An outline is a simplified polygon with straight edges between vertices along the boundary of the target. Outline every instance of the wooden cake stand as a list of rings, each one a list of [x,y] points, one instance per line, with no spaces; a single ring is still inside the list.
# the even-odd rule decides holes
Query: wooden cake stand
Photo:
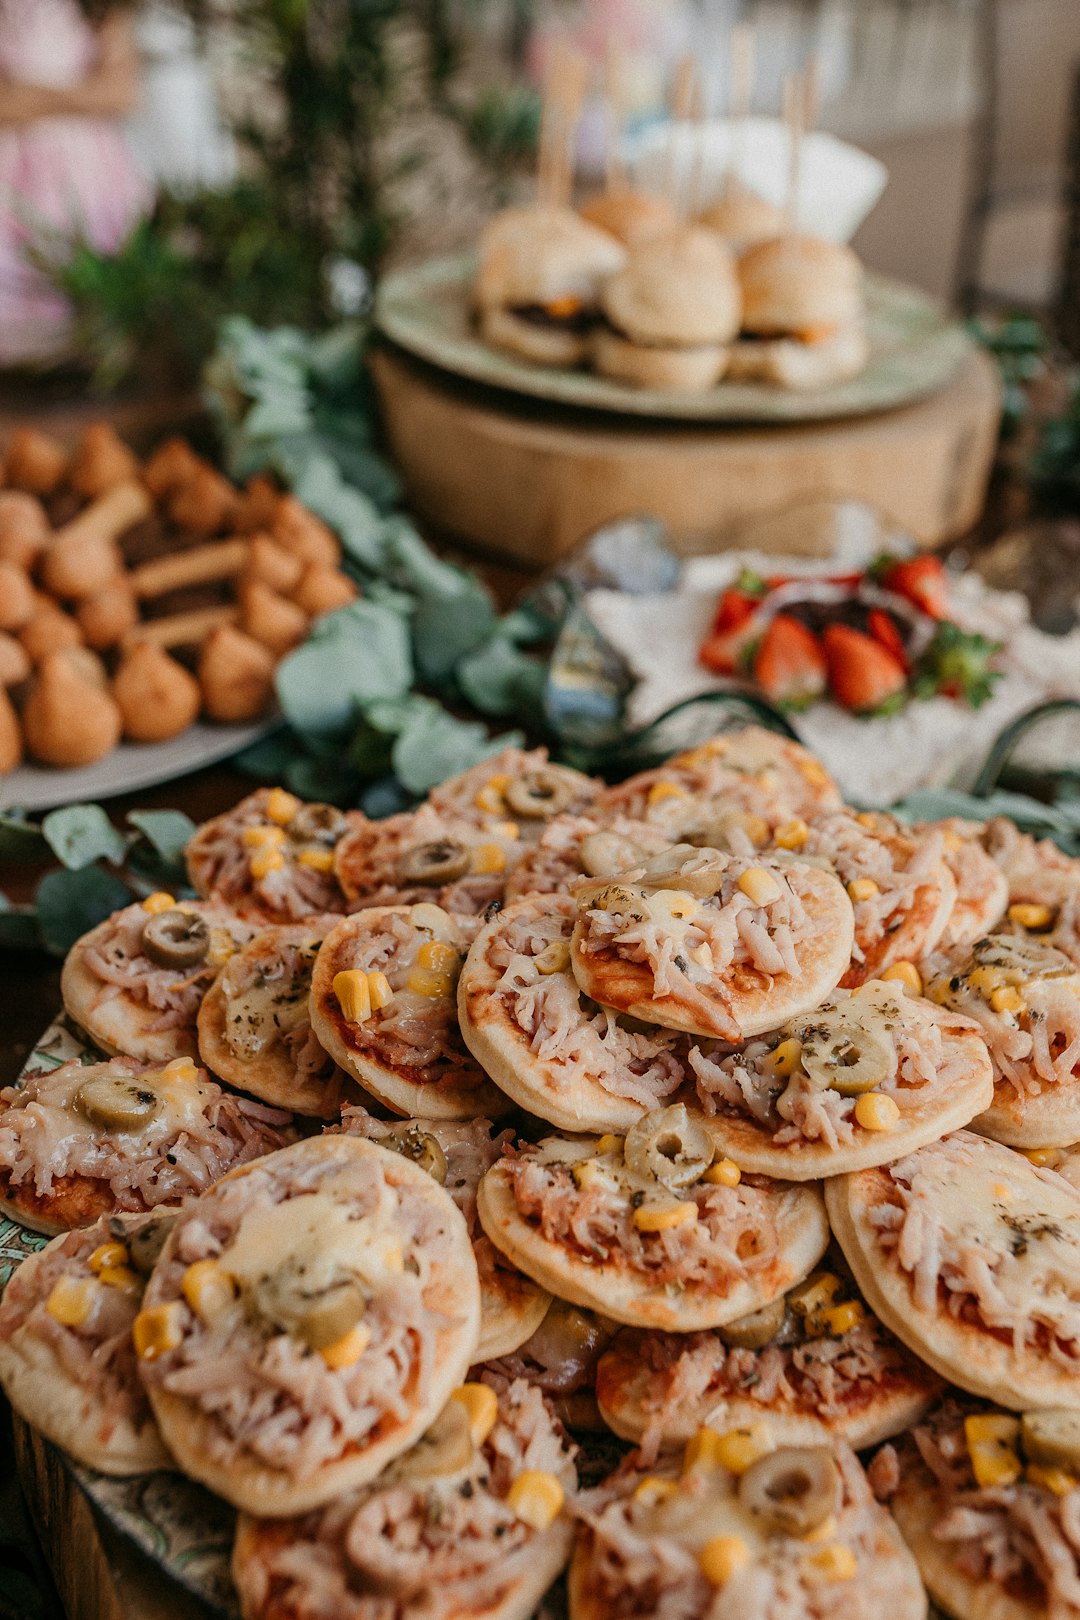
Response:
[[[470,546],[533,567],[544,567],[608,521],[641,513],[656,516],[668,526],[676,549],[692,555],[726,548],[746,522],[823,498],[865,500],[927,548],[968,530],[982,509],[999,426],[1001,398],[997,369],[985,354],[972,348],[940,391],[907,405],[869,415],[779,426],[666,423],[547,404],[455,377],[384,342],[370,357],[391,452],[401,471],[410,504],[430,525]]]

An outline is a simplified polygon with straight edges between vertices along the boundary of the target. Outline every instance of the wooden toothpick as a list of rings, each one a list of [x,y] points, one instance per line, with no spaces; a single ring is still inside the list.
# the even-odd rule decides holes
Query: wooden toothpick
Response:
[[[743,21],[732,28],[730,40],[729,106],[730,154],[724,189],[730,192],[738,185],[745,149],[746,124],[751,111],[755,76],[755,33],[753,25]]]

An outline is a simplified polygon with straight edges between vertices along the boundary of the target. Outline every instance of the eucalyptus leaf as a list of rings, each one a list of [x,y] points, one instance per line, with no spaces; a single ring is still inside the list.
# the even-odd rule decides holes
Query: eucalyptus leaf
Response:
[[[445,681],[453,672],[460,659],[487,640],[496,625],[495,611],[489,594],[479,580],[463,574],[453,594],[424,595],[418,600],[413,621],[413,647],[418,669],[425,679],[437,685]]]
[[[244,419],[244,433],[250,440],[271,439],[283,434],[306,432],[309,427],[311,404],[306,388],[293,384],[281,384],[271,396],[256,402]]]
[[[130,903],[132,894],[125,884],[95,866],[88,866],[78,870],[63,869],[48,873],[38,885],[36,900],[38,920],[42,939],[47,949],[56,956],[63,956],[83,934],[104,920],[113,912]]]
[[[129,812],[127,819],[144,837],[163,861],[172,865],[181,863],[187,845],[197,830],[196,823],[181,811],[167,809]]]
[[[100,859],[122,863],[128,844],[123,834],[115,828],[102,808],[95,804],[66,806],[51,812],[42,821],[42,831],[52,851],[65,866],[73,870],[79,870]]]
[[[498,716],[513,715],[533,721],[542,711],[547,666],[538,659],[525,655],[502,634],[491,638],[457,664],[455,676],[465,697],[481,712]]]
[[[385,534],[386,565],[389,576],[395,584],[417,595],[433,597],[452,597],[457,594],[463,581],[474,577],[454,565],[439,559],[405,515],[398,515],[387,523]]]
[[[371,819],[381,819],[400,812],[408,808],[412,798],[393,775],[388,775],[380,778],[364,789],[358,800],[359,808]]]
[[[32,861],[48,859],[51,853],[48,843],[39,828],[28,822],[19,811],[0,813],[0,859],[7,861]]]
[[[358,708],[374,699],[399,697],[409,690],[413,675],[407,628],[399,616],[386,607],[360,600],[323,620],[316,636],[287,656],[278,667],[275,679],[278,698],[288,720],[303,737],[343,733],[353,720]]]
[[[285,783],[291,791],[303,798],[324,803],[346,804],[353,798],[356,785],[356,772],[350,768],[350,763],[336,754],[317,758],[299,753],[287,766],[284,775]]]
[[[251,745],[233,757],[231,763],[242,772],[258,780],[277,782],[282,780],[287,769],[302,749],[302,742],[289,727],[284,726],[271,735]]]
[[[508,746],[520,746],[523,740],[522,733],[513,733],[492,739],[482,724],[460,720],[452,716],[438,704],[429,703],[423,713],[417,713],[395,741],[392,756],[395,773],[403,786],[416,795],[422,795],[449,776],[466,769]]]

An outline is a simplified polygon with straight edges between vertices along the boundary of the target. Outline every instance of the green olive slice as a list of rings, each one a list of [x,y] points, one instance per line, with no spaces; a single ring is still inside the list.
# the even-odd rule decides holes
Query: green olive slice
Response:
[[[307,1289],[293,1267],[286,1265],[282,1270],[262,1280],[257,1291],[257,1304],[261,1314],[279,1327],[299,1337],[313,1349],[325,1348],[345,1336],[362,1319],[366,1304],[363,1290],[356,1278],[344,1277],[316,1290]]]
[[[676,889],[689,893],[697,898],[708,898],[720,892],[730,858],[721,851],[708,847],[698,847],[682,842],[653,857],[646,866],[640,881],[645,888]]]
[[[437,1478],[456,1473],[470,1465],[475,1453],[467,1410],[461,1401],[451,1399],[432,1425],[412,1449],[394,1464],[394,1475],[401,1480],[423,1480]]]
[[[305,803],[296,813],[289,822],[286,830],[290,838],[300,843],[313,844],[331,847],[342,837],[347,827],[347,819],[343,812],[331,805],[322,803]]]
[[[176,1222],[176,1214],[163,1212],[152,1216],[138,1227],[113,1234],[126,1244],[133,1265],[142,1275],[149,1275],[156,1264],[166,1241]]]
[[[1026,935],[987,935],[973,946],[972,967],[986,970],[1003,985],[1020,986],[1034,981],[1070,976],[1077,971],[1070,958],[1044,940]]]
[[[155,965],[165,968],[180,970],[193,968],[203,962],[209,950],[209,929],[205,920],[197,914],[176,907],[149,917],[142,928],[141,951]]]
[[[465,846],[453,839],[443,839],[415,846],[404,852],[397,862],[397,879],[402,884],[416,884],[436,886],[453,882],[466,875],[470,867],[469,853]]]
[[[448,1173],[448,1167],[446,1155],[436,1136],[429,1132],[423,1132],[413,1121],[406,1124],[394,1126],[383,1140],[384,1145],[414,1162],[440,1184],[444,1184]]]
[[[786,1313],[786,1300],[782,1295],[759,1310],[725,1324],[717,1329],[717,1335],[726,1346],[757,1351],[767,1345],[777,1336],[784,1324]]]
[[[837,1510],[840,1494],[840,1476],[834,1456],[828,1448],[817,1447],[782,1447],[757,1459],[740,1478],[738,1488],[739,1501],[749,1514],[768,1532],[804,1537],[817,1529]]]
[[[142,1130],[160,1113],[163,1103],[156,1092],[132,1078],[106,1074],[92,1077],[84,1082],[75,1093],[74,1103],[90,1122],[101,1130],[122,1132]]]
[[[713,1147],[708,1134],[700,1124],[690,1118],[683,1103],[647,1113],[633,1125],[625,1137],[624,1154],[626,1165],[633,1173],[670,1187],[685,1187],[698,1180],[713,1160]]]
[[[1021,1441],[1026,1460],[1045,1467],[1060,1468],[1073,1475],[1080,1474],[1080,1412],[1062,1409],[1047,1409],[1023,1414],[1021,1421]]]
[[[511,779],[505,790],[504,797],[508,809],[514,814],[527,819],[549,819],[564,812],[573,802],[576,795],[574,783],[556,768],[542,766]]]
[[[812,1083],[823,1088],[830,1088],[844,1096],[855,1096],[873,1089],[891,1077],[896,1065],[895,1049],[891,1036],[883,1029],[875,1029],[869,1019],[827,1014],[821,1021],[803,1032],[800,1059],[803,1069]]]

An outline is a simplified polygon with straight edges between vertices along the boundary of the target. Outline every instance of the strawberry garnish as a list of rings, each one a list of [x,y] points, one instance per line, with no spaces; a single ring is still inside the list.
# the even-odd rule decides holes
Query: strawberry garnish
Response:
[[[880,608],[872,608],[868,615],[867,629],[870,637],[884,647],[897,661],[906,672],[910,669],[906,647],[898,626],[890,614]]]
[[[710,632],[699,650],[699,661],[712,672],[718,674],[731,674],[737,671],[744,661],[748,646],[754,635],[753,620],[760,606],[760,596],[749,589],[741,588],[748,582],[741,576],[738,585],[725,589],[720,598]]]
[[[936,619],[945,619],[948,615],[948,582],[944,567],[938,556],[924,555],[892,563],[883,569],[880,575],[881,584],[887,589],[905,597],[927,615]]]
[[[906,687],[906,672],[901,662],[878,641],[846,625],[832,624],[824,628],[823,637],[830,687],[837,702],[847,709],[860,714],[893,712],[903,704]]]
[[[827,675],[826,659],[818,638],[799,619],[778,613],[771,621],[758,647],[753,664],[754,680],[765,696],[779,708],[800,709],[811,705],[824,692]]]

